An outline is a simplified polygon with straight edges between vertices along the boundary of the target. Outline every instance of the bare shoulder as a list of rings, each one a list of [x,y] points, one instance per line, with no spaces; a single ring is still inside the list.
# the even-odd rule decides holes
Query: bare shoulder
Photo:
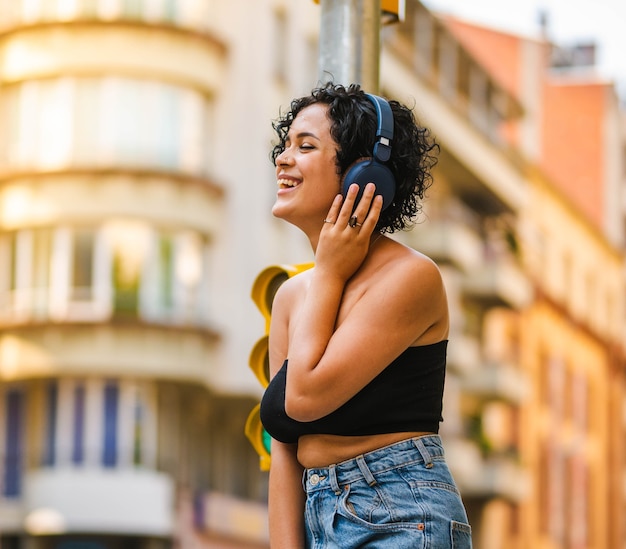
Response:
[[[404,289],[408,291],[426,285],[433,289],[437,287],[443,288],[441,272],[438,266],[431,258],[420,252],[405,245],[388,239],[387,250],[382,250],[377,260],[378,264],[377,269],[380,273],[383,281],[388,282],[395,279],[406,283]]]
[[[309,283],[311,275],[311,268],[287,279],[280,285],[275,294],[273,304],[281,306],[290,305],[300,299],[305,291]]]
[[[387,322],[392,322],[391,318],[400,323],[407,326],[414,322],[414,344],[422,344],[433,343],[447,337],[449,320],[447,298],[441,271],[436,263],[426,255],[400,243],[389,240],[384,249],[380,250],[379,255],[376,259],[371,282],[367,289],[367,293],[371,299],[372,306],[382,311],[381,304],[387,304],[391,317]]]

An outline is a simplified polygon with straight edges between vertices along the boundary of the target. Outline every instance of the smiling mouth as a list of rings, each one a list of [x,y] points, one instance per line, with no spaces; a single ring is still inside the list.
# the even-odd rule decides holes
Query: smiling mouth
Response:
[[[301,182],[296,180],[290,179],[280,178],[277,180],[277,184],[280,189],[289,188],[293,188],[299,185]]]

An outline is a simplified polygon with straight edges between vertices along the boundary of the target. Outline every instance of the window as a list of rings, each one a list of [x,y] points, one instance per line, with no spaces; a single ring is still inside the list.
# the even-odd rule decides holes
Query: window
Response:
[[[119,393],[117,384],[113,382],[108,382],[104,388],[104,413],[103,420],[104,424],[103,435],[103,441],[102,464],[106,467],[115,467],[117,463],[118,443],[117,437],[118,421],[118,407]]]
[[[52,466],[55,464],[56,450],[57,412],[58,404],[58,387],[56,382],[50,382],[46,389],[45,424],[45,435],[44,448],[43,465],[48,466]]]
[[[4,475],[2,486],[4,496],[8,498],[18,497],[21,493],[22,483],[23,455],[23,438],[25,426],[25,415],[24,396],[21,390],[15,389],[11,389],[6,393],[5,402],[5,452]]]
[[[173,289],[174,283],[173,262],[173,247],[171,239],[161,235],[157,240],[157,268],[155,272],[158,291],[156,298],[159,309],[166,311],[172,310],[173,305]]]
[[[72,249],[71,268],[71,295],[73,300],[80,301],[91,300],[94,281],[94,234],[92,230],[87,230],[83,229],[74,231],[74,244]]]
[[[71,229],[60,227],[55,229],[47,228],[31,230],[27,229],[0,235],[0,317],[17,321],[45,320],[51,318],[58,320],[70,319],[90,320],[96,317],[101,318],[106,310],[106,296],[96,292],[105,265],[101,265],[98,272],[96,266],[97,250],[94,231],[90,229]]]
[[[52,229],[40,229],[33,232],[32,253],[32,312],[34,317],[39,318],[43,318],[47,317],[48,311],[48,295],[49,291],[52,253]]]
[[[439,65],[439,89],[443,97],[450,100],[456,99],[457,89],[458,55],[459,47],[452,37],[447,34],[442,33],[440,36],[439,45],[440,48],[438,61]]]
[[[15,272],[15,259],[16,255],[15,244],[15,233],[0,235],[0,315],[5,316],[7,311],[12,310],[13,291],[15,290],[16,279]]]
[[[433,67],[434,50],[433,46],[434,34],[433,18],[431,14],[424,9],[419,8],[415,10],[414,20],[415,30],[414,38],[416,45],[416,70],[427,78],[429,77]]]
[[[30,81],[13,85],[0,95],[0,114],[5,122],[0,128],[0,160],[11,171],[29,171],[41,169],[64,169],[71,166],[94,168],[116,165],[136,169],[175,170],[201,177],[205,172],[209,107],[208,100],[200,91],[158,81],[107,76],[102,78],[65,78]]]
[[[85,457],[84,453],[85,433],[85,402],[86,394],[84,384],[80,383],[75,386],[74,391],[73,424],[72,453],[72,463],[79,465],[83,463]]]
[[[176,233],[157,234],[153,236],[147,262],[144,268],[141,295],[141,314],[143,318],[166,323],[202,323],[206,317],[208,307],[206,303],[207,288],[208,258],[207,245],[203,238],[193,231],[184,231]]]
[[[142,221],[112,220],[101,228],[88,227],[23,230],[0,235],[0,318],[17,322],[52,319],[56,321],[90,321],[110,318],[110,314],[123,318],[139,318],[167,323],[202,324],[207,319],[208,273],[208,246],[204,238],[194,231],[158,232]]]

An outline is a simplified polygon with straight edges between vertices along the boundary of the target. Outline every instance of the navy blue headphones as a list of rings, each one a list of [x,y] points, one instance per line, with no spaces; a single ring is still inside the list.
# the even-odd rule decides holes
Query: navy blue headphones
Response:
[[[366,97],[372,102],[376,110],[377,122],[376,141],[373,148],[373,158],[359,160],[350,167],[343,178],[342,191],[344,197],[352,183],[358,184],[360,189],[357,198],[357,202],[361,198],[364,188],[370,181],[376,185],[376,193],[383,196],[383,210],[393,202],[396,186],[395,179],[391,171],[385,164],[391,156],[391,143],[394,133],[394,122],[393,115],[390,105],[384,98],[371,94],[365,93]]]

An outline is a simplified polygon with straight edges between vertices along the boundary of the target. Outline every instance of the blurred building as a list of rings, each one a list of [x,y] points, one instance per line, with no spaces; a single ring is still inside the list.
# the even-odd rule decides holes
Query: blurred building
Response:
[[[613,84],[599,78],[593,71],[593,47],[557,47],[545,39],[531,40],[448,18],[445,23],[467,50],[524,105],[525,115],[502,128],[508,144],[524,158],[527,195],[517,221],[519,246],[525,269],[532,282],[534,298],[516,324],[504,329],[506,320],[501,318],[497,341],[517,349],[523,371],[527,373],[531,387],[514,422],[495,424],[494,440],[515,434],[521,459],[529,474],[526,497],[516,505],[494,500],[487,508],[479,537],[480,547],[543,548],[569,547],[592,548],[624,547],[624,377],[625,355],[624,248],[626,233],[624,201],[625,177],[625,124]]]
[[[203,521],[203,504],[217,502],[226,528],[247,535],[253,525],[228,516],[260,513],[249,502],[263,502],[266,488],[254,454],[241,432],[253,400],[244,382],[232,393],[246,368],[247,342],[237,328],[247,322],[247,290],[257,263],[234,266],[232,256],[246,256],[250,240],[236,230],[253,231],[255,221],[234,215],[233,194],[249,209],[245,186],[260,170],[245,162],[249,149],[267,150],[266,140],[254,138],[268,124],[269,112],[249,125],[244,119],[250,111],[228,103],[234,89],[245,106],[252,83],[234,77],[241,69],[233,42],[247,48],[246,37],[226,36],[219,28],[236,18],[236,5],[205,1],[20,1],[0,1],[0,372],[0,537],[2,547],[75,548],[167,547]],[[259,519],[253,535],[262,536],[264,521]],[[210,499],[212,493],[230,496]]]
[[[248,367],[248,355],[265,326],[249,295],[255,276],[269,264],[311,262],[310,247],[298,231],[270,216],[276,188],[269,153],[273,136],[270,123],[293,96],[305,94],[316,84],[319,6],[309,0],[0,0],[0,545],[3,549],[240,548],[267,547],[266,476],[243,433],[244,422],[262,390]],[[405,22],[383,28],[380,93],[415,105],[416,116],[436,134],[443,150],[420,224],[401,238],[440,263],[449,294],[452,320],[442,436],[474,528],[478,549],[606,548],[624,546],[624,376],[624,128],[611,86],[567,66],[580,57],[552,54],[548,40],[533,41],[434,16],[415,0],[407,1]],[[549,66],[558,58],[558,73]]]

